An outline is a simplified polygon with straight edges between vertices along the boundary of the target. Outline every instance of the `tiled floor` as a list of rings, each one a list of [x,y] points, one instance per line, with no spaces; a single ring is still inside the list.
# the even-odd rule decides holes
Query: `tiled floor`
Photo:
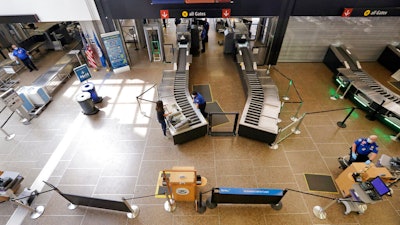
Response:
[[[399,155],[400,143],[392,141],[389,137],[393,132],[378,122],[365,119],[365,113],[356,110],[346,122],[347,128],[340,128],[335,124],[344,119],[352,105],[348,100],[330,100],[330,95],[336,88],[331,80],[332,73],[321,63],[279,63],[270,71],[283,97],[288,91],[288,80],[282,77],[276,69],[292,80],[299,92],[300,98],[292,87],[288,92],[292,102],[303,102],[299,113],[331,110],[335,111],[307,115],[300,127],[301,134],[291,136],[279,144],[279,148],[275,151],[263,143],[240,137],[218,137],[206,136],[181,145],[174,145],[171,140],[164,139],[155,115],[154,105],[145,101],[137,102],[136,97],[160,81],[164,69],[172,69],[172,64],[148,63],[146,49],[136,51],[132,48],[133,65],[130,72],[119,74],[108,73],[104,70],[93,72],[97,93],[105,99],[98,105],[100,113],[90,116],[83,115],[75,97],[79,90],[79,84],[74,76],[68,80],[56,93],[53,100],[39,117],[32,120],[30,125],[22,125],[15,116],[4,127],[8,132],[17,134],[11,142],[0,138],[0,169],[20,172],[25,178],[20,189],[34,185],[38,187],[43,184],[39,178],[47,180],[64,192],[107,199],[138,198],[130,201],[140,207],[140,215],[134,219],[128,219],[124,213],[85,207],[79,207],[74,210],[67,209],[67,201],[54,192],[44,193],[35,200],[34,205],[45,205],[45,212],[39,219],[33,220],[27,216],[21,224],[30,225],[114,225],[137,224],[149,225],[164,224],[184,225],[191,224],[241,225],[264,224],[268,225],[285,224],[386,224],[400,225],[400,188],[394,187],[394,197],[385,197],[383,201],[370,206],[364,215],[354,214],[344,215],[344,206],[336,203],[327,209],[328,216],[326,220],[320,220],[313,215],[312,210],[315,205],[326,206],[331,200],[289,191],[282,200],[283,208],[277,211],[266,205],[221,205],[202,214],[196,213],[193,203],[178,202],[176,211],[172,213],[166,212],[163,206],[165,199],[153,198],[159,171],[176,166],[194,166],[200,174],[208,179],[208,183],[200,191],[222,186],[260,188],[288,188],[307,192],[308,188],[303,173],[326,174],[336,178],[340,173],[337,157],[347,153],[349,145],[358,137],[374,133],[379,136],[380,154]],[[223,55],[223,47],[216,43],[223,36],[210,29],[210,39],[206,52],[194,58],[190,70],[190,84],[210,84],[214,98],[224,111],[241,112],[246,100],[232,55]],[[37,62],[40,71],[30,73],[25,71],[19,75],[22,85],[28,85],[61,56],[61,52],[50,52]],[[281,112],[282,126],[290,122],[290,117],[295,116],[300,103],[286,103]],[[378,72],[381,79],[390,79],[390,73],[377,63],[361,63],[372,75]],[[15,210],[13,205],[7,202],[0,204],[0,224],[6,224]],[[156,89],[150,89],[142,98],[156,101]],[[167,42],[174,39],[174,25],[170,24],[166,36]],[[339,199],[340,194],[312,193]],[[55,162],[54,170],[49,162]],[[43,169],[51,172],[48,176]],[[40,191],[49,190],[47,186]]]

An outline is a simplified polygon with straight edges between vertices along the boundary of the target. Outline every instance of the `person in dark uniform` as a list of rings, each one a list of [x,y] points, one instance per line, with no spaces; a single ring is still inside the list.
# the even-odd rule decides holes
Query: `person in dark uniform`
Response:
[[[193,102],[200,111],[205,118],[207,118],[208,114],[209,113],[205,112],[206,104],[206,102],[201,94],[195,91],[194,92],[193,90],[192,95],[194,101]]]
[[[166,134],[167,126],[165,120],[165,118],[168,114],[165,113],[163,102],[160,100],[156,102],[156,106],[157,118],[158,122],[162,125],[161,126],[163,133],[164,137],[168,138],[167,137],[167,132]]]
[[[206,31],[203,27],[203,30],[201,32],[201,36],[202,48],[201,52],[203,53],[205,52],[205,48],[207,37]]]
[[[16,45],[12,45],[13,52],[13,56],[14,56],[20,59],[24,64],[30,71],[31,72],[34,70],[38,70],[36,66],[34,64],[30,58],[29,54],[28,53],[25,49],[21,47],[17,47]]]
[[[209,23],[208,23],[206,18],[203,26],[204,30],[205,28],[206,33],[205,42],[208,42],[208,37],[209,27]]]
[[[378,137],[375,135],[371,135],[367,138],[360,138],[355,141],[352,145],[350,155],[350,163],[355,162],[365,162],[367,165],[371,163],[371,161],[375,159],[378,153],[378,146],[376,143],[376,141]]]

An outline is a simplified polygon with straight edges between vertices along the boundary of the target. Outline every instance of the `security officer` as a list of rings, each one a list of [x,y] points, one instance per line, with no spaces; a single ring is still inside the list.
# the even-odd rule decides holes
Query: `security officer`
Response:
[[[364,162],[368,165],[370,164],[372,160],[374,160],[378,153],[378,146],[376,143],[376,141],[378,137],[375,135],[371,135],[367,138],[360,138],[355,141],[352,145],[350,155],[350,163],[355,162]]]
[[[31,72],[34,70],[38,70],[36,66],[34,64],[30,58],[30,56],[27,51],[24,48],[20,47],[15,46],[17,45],[12,45],[13,51],[13,56],[14,56],[20,59],[24,64],[30,71]]]
[[[205,100],[201,94],[195,91],[192,92],[193,102],[197,107],[205,118],[209,117],[208,116],[208,113],[205,112],[206,105],[206,101]]]

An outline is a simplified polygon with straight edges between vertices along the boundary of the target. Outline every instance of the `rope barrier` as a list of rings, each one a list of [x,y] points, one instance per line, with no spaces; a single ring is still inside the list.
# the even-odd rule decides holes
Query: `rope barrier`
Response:
[[[354,107],[349,107],[345,108],[336,109],[328,110],[318,111],[310,112],[306,112],[306,114],[312,114],[323,113],[328,112],[339,111],[348,109],[352,109]],[[358,109],[356,106],[355,109]]]

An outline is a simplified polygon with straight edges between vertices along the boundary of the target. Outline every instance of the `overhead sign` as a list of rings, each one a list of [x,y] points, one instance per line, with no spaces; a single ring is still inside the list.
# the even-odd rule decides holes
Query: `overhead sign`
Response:
[[[370,17],[375,16],[373,17],[380,16],[400,16],[400,7],[394,7],[392,8],[344,8],[344,10],[342,13],[342,17]]]
[[[91,78],[92,77],[90,73],[90,71],[87,65],[85,64],[84,64],[80,66],[73,69],[73,70],[75,74],[79,80],[81,82],[85,81]]]
[[[232,12],[230,8],[224,9],[206,9],[202,10],[196,9],[186,9],[182,7],[184,9],[168,9],[168,12],[169,18],[221,18],[224,14],[229,16],[225,18],[231,17],[233,16],[231,12]]]
[[[182,11],[181,15],[183,18],[192,17],[207,17],[207,13],[204,11],[189,11],[183,10],[185,11]]]
[[[342,15],[342,17],[350,17],[353,10],[353,8],[344,8]]]
[[[167,10],[160,10],[160,17],[163,19],[168,19],[169,17],[169,11]]]
[[[229,18],[231,15],[231,9],[222,9],[222,18]]]

